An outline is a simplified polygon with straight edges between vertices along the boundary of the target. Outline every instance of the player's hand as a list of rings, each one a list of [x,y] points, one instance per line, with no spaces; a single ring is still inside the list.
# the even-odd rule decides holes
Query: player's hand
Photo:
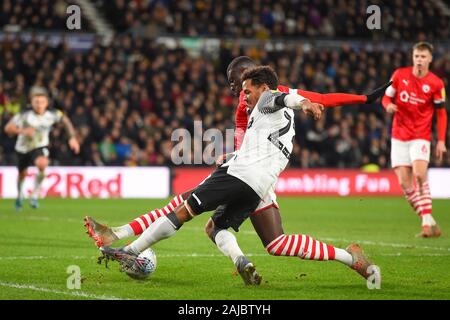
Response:
[[[322,115],[323,109],[324,111],[324,107],[322,104],[316,103],[312,103],[311,101],[307,100],[302,103],[302,109],[304,113],[311,116],[316,120],[320,119]]]
[[[442,161],[444,153],[448,152],[447,151],[444,141],[438,141],[437,145],[436,146],[436,155],[438,162]]]
[[[366,103],[369,104],[375,102],[379,97],[383,96],[386,90],[393,82],[394,81],[390,81],[388,82],[376,89],[372,92],[370,94],[366,95]]]
[[[72,151],[76,154],[78,154],[80,150],[80,146],[78,141],[77,139],[73,137],[74,138],[69,139],[68,143]]]
[[[36,130],[35,129],[31,127],[26,127],[28,128],[25,128],[21,130],[21,134],[22,134],[27,137],[32,137],[36,132]]]
[[[386,110],[388,113],[392,114],[398,110],[398,109],[397,105],[396,105],[392,103],[391,103],[387,105]]]

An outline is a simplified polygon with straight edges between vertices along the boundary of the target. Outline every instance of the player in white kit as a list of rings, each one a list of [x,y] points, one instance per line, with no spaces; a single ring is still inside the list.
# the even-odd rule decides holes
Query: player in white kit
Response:
[[[48,94],[45,88],[39,87],[35,87],[31,89],[31,109],[27,109],[14,116],[5,127],[5,132],[11,136],[18,136],[15,148],[18,158],[18,171],[19,171],[17,184],[18,196],[15,203],[16,210],[22,210],[24,197],[23,187],[24,181],[27,175],[27,167],[35,165],[39,171],[36,177],[34,189],[31,195],[30,204],[31,208],[38,208],[38,199],[41,186],[45,176],[45,170],[49,163],[49,136],[52,126],[56,123],[62,121],[69,136],[69,146],[75,153],[79,153],[80,146],[75,136],[75,131],[71,122],[68,117],[58,110],[48,110],[49,102]]]
[[[279,175],[287,166],[293,146],[292,142],[295,133],[293,120],[294,116],[293,109],[301,109],[307,105],[315,118],[320,118],[321,112],[319,105],[305,104],[308,100],[297,94],[291,94],[274,91],[278,85],[278,79],[275,72],[270,67],[265,66],[248,69],[243,76],[243,88],[248,106],[251,110],[247,131],[240,149],[230,160],[216,169],[212,175],[196,188],[184,203],[168,214],[159,218],[146,229],[139,238],[126,247],[117,249],[109,247],[100,248],[106,258],[119,261],[122,270],[133,269],[139,265],[136,259],[142,251],[161,240],[172,236],[186,222],[203,212],[213,210],[220,206],[222,210],[216,210],[212,217],[215,226],[220,229],[232,228],[237,232],[240,226],[256,208],[261,200],[276,182]],[[352,245],[346,250],[328,245],[304,235],[297,235],[297,237],[276,239],[270,245],[278,256],[283,251],[289,255],[312,260],[337,260],[354,269],[367,279],[370,275],[368,269],[371,264],[357,245]],[[245,284],[260,284],[261,280],[252,263],[248,262],[244,267],[248,280]],[[226,255],[233,254],[227,251]]]

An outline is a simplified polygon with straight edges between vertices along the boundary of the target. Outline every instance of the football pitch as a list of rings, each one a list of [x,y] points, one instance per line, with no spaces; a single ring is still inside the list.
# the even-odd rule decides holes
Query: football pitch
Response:
[[[349,243],[358,242],[382,272],[381,288],[369,290],[365,280],[354,271],[337,262],[305,261],[295,257],[276,257],[268,255],[248,219],[236,235],[243,250],[255,264],[264,281],[257,287],[245,287],[229,258],[223,256],[205,234],[202,228],[210,215],[206,213],[183,226],[174,237],[154,245],[158,264],[156,272],[144,281],[133,280],[119,271],[117,262],[109,262],[109,269],[97,264],[98,251],[86,234],[83,225],[83,216],[88,215],[114,226],[125,224],[137,216],[167,203],[166,199],[156,200],[90,200],[42,199],[40,209],[32,210],[26,204],[22,212],[15,213],[12,200],[0,200],[0,299],[142,299],[163,300],[170,299],[205,300],[226,299],[252,300],[263,299],[272,300],[325,299],[450,299],[450,200],[433,200],[434,215],[441,227],[443,234],[439,239],[420,239],[413,236],[420,231],[419,221],[403,198],[279,198],[285,233],[302,233],[336,246],[345,248]],[[80,289],[68,289],[69,271],[79,267],[82,280]],[[125,240],[117,244],[127,244]]]

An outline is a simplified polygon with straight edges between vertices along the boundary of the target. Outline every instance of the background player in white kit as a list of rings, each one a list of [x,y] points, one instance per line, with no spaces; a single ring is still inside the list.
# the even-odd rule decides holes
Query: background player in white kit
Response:
[[[33,87],[30,94],[31,102],[31,109],[27,109],[14,116],[5,127],[5,132],[11,136],[18,136],[15,148],[18,158],[18,179],[17,184],[18,192],[18,196],[15,203],[16,210],[21,210],[23,206],[23,201],[24,197],[23,186],[27,173],[27,167],[35,165],[39,171],[36,177],[34,189],[31,195],[30,204],[31,208],[38,208],[38,199],[41,186],[45,176],[45,170],[49,163],[49,150],[48,150],[50,130],[54,124],[62,121],[69,136],[68,144],[73,151],[78,155],[80,148],[79,144],[75,136],[75,131],[71,122],[68,117],[58,110],[48,110],[49,102],[48,94],[45,88],[39,87]]]
[[[292,141],[295,134],[292,109],[302,109],[307,99],[297,94],[290,94],[273,91],[278,85],[277,75],[269,66],[250,68],[243,75],[243,88],[248,106],[252,110],[246,134],[241,147],[230,161],[216,169],[213,174],[197,187],[186,201],[170,213],[158,219],[146,229],[139,238],[126,247],[117,249],[108,247],[100,247],[106,258],[119,261],[122,269],[137,268],[136,259],[141,252],[161,240],[171,237],[186,222],[206,211],[212,211],[222,204],[222,210],[216,210],[211,219],[219,229],[233,228],[236,232],[241,225],[256,208],[261,200],[277,180],[279,175],[287,166],[293,146]],[[327,245],[309,237],[304,236],[295,240],[287,250],[304,259],[310,259],[317,251],[333,260],[339,261],[354,269],[365,278],[369,277],[368,268],[371,264],[356,243],[345,250]],[[310,105],[311,111],[315,118],[320,118],[321,112],[319,105]],[[250,279],[256,270],[250,262],[244,269]],[[261,277],[255,277],[255,284],[260,284]],[[273,246],[279,248],[281,244],[276,242]]]

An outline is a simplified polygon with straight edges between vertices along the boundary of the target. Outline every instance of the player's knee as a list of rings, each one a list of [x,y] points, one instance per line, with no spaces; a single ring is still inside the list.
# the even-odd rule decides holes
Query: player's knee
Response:
[[[426,174],[416,174],[415,177],[417,182],[420,186],[424,184],[426,181],[427,183],[427,178]]]
[[[26,178],[27,174],[28,173],[26,169],[19,172],[19,179],[22,180]]]
[[[48,165],[49,161],[48,158],[44,157],[39,157],[38,159],[37,157],[35,164],[37,168],[41,171],[44,171]]]
[[[175,215],[180,223],[182,224],[192,219],[186,207],[184,205],[176,209],[175,214]]]
[[[411,188],[412,184],[408,182],[404,181],[400,181],[399,184],[400,182],[400,187],[404,190],[409,190]]]
[[[408,179],[405,177],[399,177],[399,181],[400,187],[404,190],[408,190],[412,188],[413,187],[413,183],[412,180]]]

